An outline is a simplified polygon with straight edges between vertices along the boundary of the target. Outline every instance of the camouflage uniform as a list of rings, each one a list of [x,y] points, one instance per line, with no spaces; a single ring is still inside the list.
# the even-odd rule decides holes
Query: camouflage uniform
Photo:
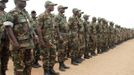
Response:
[[[113,29],[114,23],[112,22],[110,22],[109,31],[109,43],[110,41],[109,45],[110,43],[110,48],[114,46],[114,27]]]
[[[102,52],[105,52],[107,50],[108,44],[108,27],[107,23],[105,19],[102,20],[103,27],[102,25],[103,32],[102,36],[103,34],[103,42],[102,45],[103,43]]]
[[[96,21],[96,17],[94,17],[93,16],[92,21],[89,28],[90,28],[89,31],[90,38],[89,36],[90,40],[89,38],[90,42],[90,45],[91,55],[96,55],[95,52],[95,51],[97,47],[97,34],[96,25],[97,25]]]
[[[6,31],[5,32],[3,24],[6,20],[7,15],[5,14],[8,14],[4,11],[0,11],[0,75],[6,75],[6,72],[9,58],[9,40],[7,36]],[[4,2],[4,4],[8,1],[4,0],[6,1],[2,0],[3,1],[0,0],[0,3],[3,4]]]
[[[102,26],[102,19],[100,18],[98,18],[98,22],[96,28],[97,26],[97,53],[102,53],[102,47],[103,39],[102,41],[103,38],[103,34],[102,36],[103,31]]]
[[[73,15],[73,16],[69,18],[68,22],[69,28],[69,48],[71,52],[70,51],[71,59],[71,63],[75,65],[78,65],[77,61],[78,53],[78,46],[79,48],[78,40],[79,42],[78,37],[78,24],[79,26],[78,16],[77,15]],[[80,10],[76,8],[74,8],[73,11],[73,13],[79,13]]]
[[[60,10],[64,10],[68,8],[69,7],[67,7],[60,5],[58,7],[59,13],[60,14],[56,15],[55,20],[55,26],[57,30],[56,29],[57,33],[57,42],[58,54],[59,68],[61,71],[65,71],[65,69],[69,67],[65,66],[65,64],[64,63],[67,52],[66,53],[68,40],[67,35],[67,28],[68,30],[66,17],[62,12],[61,14]]]
[[[89,38],[88,31],[90,30],[88,30],[90,22],[88,21],[89,15],[85,15],[87,14],[83,15],[84,20],[83,24],[84,30],[84,34],[83,32],[84,36],[85,46],[84,58],[88,58],[87,59],[90,57],[89,54],[90,53],[88,44],[89,42]]]
[[[12,10],[8,13],[10,15],[7,17],[7,21],[8,21],[14,24],[12,28],[12,29],[14,32],[14,34],[20,46],[20,48],[16,50],[14,47],[12,51],[12,55],[14,66],[14,71],[15,75],[31,75],[31,67],[32,69],[31,65],[33,60],[32,61],[32,56],[31,49],[34,47],[32,39],[31,28],[31,23],[30,16],[26,10],[25,9],[21,10],[17,8],[16,8]]]
[[[46,74],[54,73],[54,70],[53,69],[56,62],[55,63],[56,55],[56,46],[55,35],[54,20],[54,15],[50,13],[49,14],[46,10],[45,12],[39,15],[37,21],[38,21],[38,25],[40,25],[37,27],[41,27],[41,30],[42,38],[45,43],[45,47],[41,47],[41,54],[43,58],[42,60],[43,64],[44,74],[48,73]],[[54,6],[58,4],[55,4],[50,1],[46,1],[45,4],[45,6],[46,8],[50,6],[48,5],[50,5]],[[57,73],[53,74],[56,75],[57,75]]]
[[[78,52],[78,62],[80,62],[80,63],[84,60],[81,58],[84,54],[85,46],[84,34],[84,30],[83,21],[81,18],[81,15],[85,12],[80,12],[78,16],[78,22],[79,20],[78,29],[78,42],[79,40],[78,45],[79,43]]]

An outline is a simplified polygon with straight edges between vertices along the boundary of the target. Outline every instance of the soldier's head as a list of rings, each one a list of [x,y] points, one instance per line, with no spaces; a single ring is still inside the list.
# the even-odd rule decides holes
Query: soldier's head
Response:
[[[114,23],[112,22],[108,23],[111,25],[109,26],[114,26]]]
[[[102,22],[102,18],[98,17],[97,21],[98,19],[98,23]]]
[[[76,8],[72,8],[74,9],[72,11],[74,15],[79,15],[79,12],[82,11]]]
[[[45,4],[45,8],[49,11],[54,11],[54,6],[58,5],[54,3],[53,3],[50,1],[46,1]]]
[[[96,22],[96,17],[92,17],[92,21],[95,22]]]
[[[0,0],[0,10],[4,10],[6,7],[6,5],[5,4],[9,1],[7,0]]]
[[[84,15],[84,12],[80,11],[78,15],[79,19],[83,13]]]
[[[67,10],[68,8],[68,7],[61,5],[58,6],[58,10],[60,13],[64,13],[66,8]]]
[[[84,14],[86,15],[83,15],[84,20],[88,20],[90,15]]]
[[[22,9],[26,7],[26,1],[30,1],[28,0],[14,0],[14,2],[16,6],[17,7]]]
[[[32,10],[34,11],[31,11],[31,15],[34,19],[35,18],[37,14],[36,15],[36,11]]]

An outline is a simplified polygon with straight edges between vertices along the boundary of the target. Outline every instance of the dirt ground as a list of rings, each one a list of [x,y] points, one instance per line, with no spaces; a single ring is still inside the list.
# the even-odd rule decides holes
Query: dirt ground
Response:
[[[119,45],[113,49],[112,49],[109,51],[103,54],[100,54],[90,59],[86,60],[81,64],[77,66],[74,66],[70,64],[70,60],[67,60],[66,63],[67,64],[70,66],[70,69],[69,69],[64,72],[60,72],[58,69],[58,64],[55,65],[55,70],[61,73],[59,74],[62,75],[134,75],[134,39],[130,40],[121,44],[122,45]],[[38,69],[33,68],[32,71],[32,75],[43,75],[43,72],[42,68],[38,68]],[[13,67],[12,62],[10,59],[9,65],[9,69],[7,73],[7,75],[13,75]]]

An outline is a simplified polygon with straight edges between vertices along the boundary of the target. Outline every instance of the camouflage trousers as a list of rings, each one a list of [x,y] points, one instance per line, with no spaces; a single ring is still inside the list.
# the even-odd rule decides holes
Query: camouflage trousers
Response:
[[[92,43],[90,44],[91,46],[91,50],[94,51],[96,50],[97,46],[97,36],[95,35],[91,35],[91,39],[90,39]]]
[[[39,44],[35,44],[35,47],[33,53],[34,57],[33,62],[34,63],[40,59],[40,49]]]
[[[77,57],[78,57],[78,41],[69,41],[69,46],[71,59],[72,57],[73,59]]]
[[[51,68],[53,68],[56,62],[56,49],[53,47],[45,47],[47,48],[42,48],[41,51],[41,53],[43,65],[44,70],[49,70],[51,66]]]
[[[12,51],[12,55],[14,67],[14,71],[15,75],[19,74],[17,73],[20,72],[21,74],[22,75],[31,75],[32,63],[33,59],[32,58],[32,53],[31,49],[20,48],[19,50],[14,50]]]
[[[102,34],[97,34],[97,50],[99,54],[102,50],[103,46],[103,38]]]
[[[79,43],[78,48],[78,58],[80,58],[84,55],[85,51],[85,43],[84,36],[85,35],[81,34],[79,36],[78,45]]]

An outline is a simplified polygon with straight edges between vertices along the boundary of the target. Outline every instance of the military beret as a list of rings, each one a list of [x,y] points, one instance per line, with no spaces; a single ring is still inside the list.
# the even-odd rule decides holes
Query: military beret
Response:
[[[52,5],[52,6],[56,6],[58,4],[53,3],[50,1],[46,1],[45,3],[45,7]]]
[[[68,9],[68,7],[61,5],[60,6],[59,4],[58,9]]]

